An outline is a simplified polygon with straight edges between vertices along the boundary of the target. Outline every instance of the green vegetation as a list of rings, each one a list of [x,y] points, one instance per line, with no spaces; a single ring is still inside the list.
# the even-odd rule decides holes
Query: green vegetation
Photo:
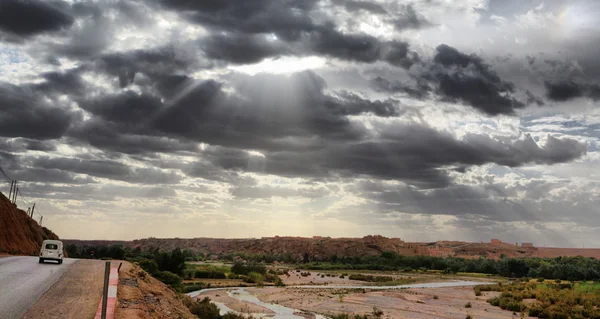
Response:
[[[259,264],[245,264],[237,262],[231,268],[231,272],[235,274],[246,275],[247,275],[253,272],[265,275],[267,272],[266,266]]]
[[[338,270],[342,269],[353,270],[361,270],[426,271],[436,270],[445,273],[471,273],[493,275],[497,275],[505,277],[520,278],[524,277],[569,280],[600,280],[600,260],[592,258],[580,257],[534,258],[502,258],[498,260],[480,258],[476,259],[466,259],[454,257],[412,256],[404,256],[389,252],[384,252],[380,256],[360,257],[337,257],[335,263],[330,260],[322,260],[306,263],[298,267],[313,270]]]
[[[596,282],[580,282],[570,283],[562,282],[558,283],[554,282],[544,282],[532,281],[530,282],[519,282],[506,285],[490,285],[474,287],[475,291],[501,291],[500,296],[491,298],[488,301],[491,305],[515,312],[519,312],[526,313],[530,316],[541,318],[561,319],[578,318],[592,318],[596,319],[600,318],[600,283]],[[535,299],[535,302],[522,302],[526,299]]]

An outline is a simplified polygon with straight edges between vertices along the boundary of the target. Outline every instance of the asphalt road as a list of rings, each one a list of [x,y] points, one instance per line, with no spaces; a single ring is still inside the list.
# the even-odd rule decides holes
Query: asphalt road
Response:
[[[0,319],[12,319],[19,318],[31,307],[37,302],[40,298],[53,284],[57,282],[70,265],[76,262],[76,259],[71,259],[65,258],[62,265],[58,265],[56,262],[48,261],[43,264],[38,264],[38,257],[26,257],[19,256],[15,257],[10,257],[0,258]]]

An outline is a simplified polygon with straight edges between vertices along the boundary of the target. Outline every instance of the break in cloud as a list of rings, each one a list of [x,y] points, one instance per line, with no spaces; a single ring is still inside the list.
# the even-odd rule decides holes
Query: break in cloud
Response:
[[[522,2],[509,0],[413,1],[264,0],[256,1],[34,1],[10,0],[0,3],[0,166],[20,183],[25,206],[34,202],[45,223],[63,237],[128,239],[152,236],[161,237],[305,235],[358,236],[375,233],[419,241],[438,239],[532,241],[539,245],[600,245],[599,204],[600,73],[598,25],[595,20],[600,8],[595,1]]]

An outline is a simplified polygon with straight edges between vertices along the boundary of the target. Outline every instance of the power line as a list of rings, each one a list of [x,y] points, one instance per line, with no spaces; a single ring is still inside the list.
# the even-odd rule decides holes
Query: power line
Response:
[[[27,205],[31,205],[32,203],[31,201],[27,200],[27,199],[21,192],[19,188],[17,188],[17,191],[19,195],[20,195],[23,202]]]
[[[2,168],[1,166],[0,168],[0,172],[8,182],[12,182],[13,181],[5,172]]]

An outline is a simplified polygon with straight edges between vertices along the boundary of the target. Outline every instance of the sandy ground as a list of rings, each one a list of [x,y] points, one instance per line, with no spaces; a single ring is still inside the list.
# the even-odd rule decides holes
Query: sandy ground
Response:
[[[142,271],[140,267],[124,261],[119,276],[119,284],[117,292],[117,307],[115,314],[115,319],[130,319],[139,318],[146,319],[155,318],[166,319],[170,318],[185,319],[197,319],[180,301],[176,293],[159,281]]]
[[[48,319],[52,318],[61,319],[77,319],[94,318],[99,303],[101,298],[104,272],[104,262],[93,260],[79,260],[70,267],[56,284],[52,286],[32,308],[30,308],[22,318],[27,319]]]
[[[212,291],[204,293],[198,298],[201,299],[205,297],[209,297],[213,301],[219,302],[223,303],[233,310],[244,313],[255,313],[274,314],[274,312],[269,309],[259,306],[255,304],[243,301],[240,301],[228,296],[227,291],[223,290],[219,291]]]
[[[287,288],[247,288],[247,290],[258,296],[262,301],[280,304],[292,308],[324,314],[348,313],[355,314],[367,314],[372,312],[374,306],[384,311],[384,318],[428,319],[449,318],[458,318],[463,319],[468,315],[481,319],[519,318],[509,311],[505,311],[487,304],[486,300],[491,297],[493,293],[484,293],[479,297],[475,296],[472,287],[447,288],[398,290],[355,292],[347,290],[335,290]],[[469,301],[472,305],[471,309],[464,307]],[[434,299],[435,295],[439,299]]]

